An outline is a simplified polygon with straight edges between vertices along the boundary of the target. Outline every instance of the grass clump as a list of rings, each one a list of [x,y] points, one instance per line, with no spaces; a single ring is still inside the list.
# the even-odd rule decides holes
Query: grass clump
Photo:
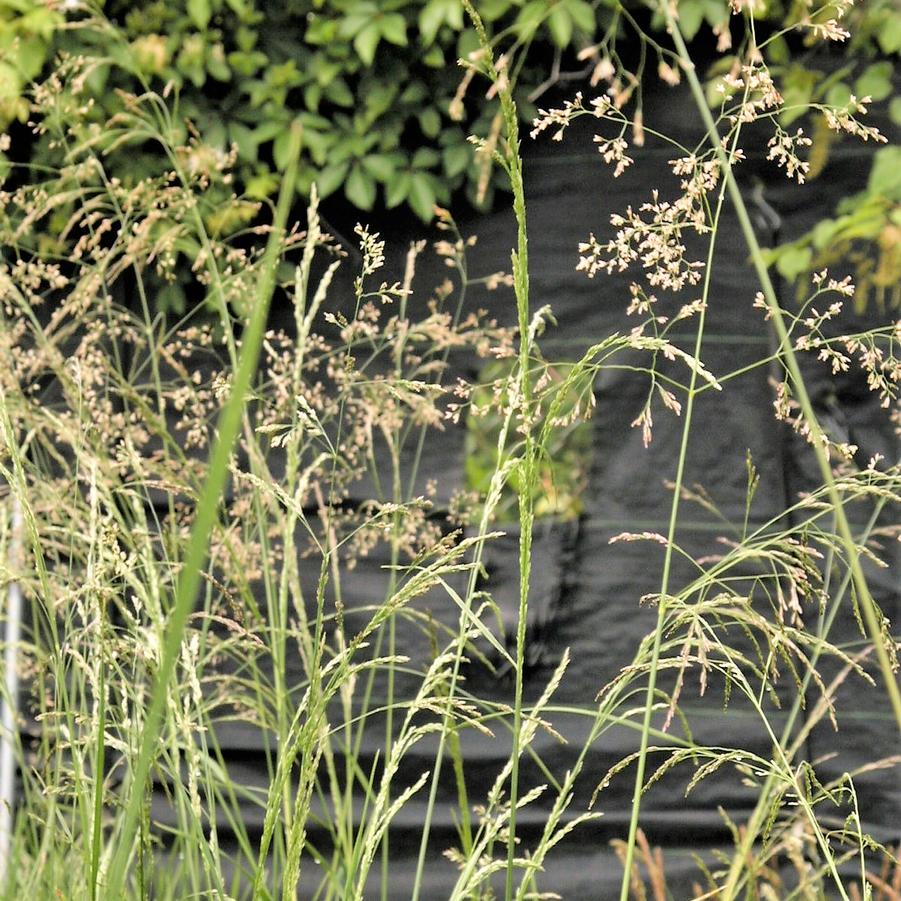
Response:
[[[673,146],[679,196],[613,214],[611,238],[586,236],[578,268],[590,275],[630,271],[634,276],[625,306],[635,326],[598,337],[579,359],[550,363],[539,346],[551,312],[530,308],[526,204],[511,60],[484,33],[477,8],[465,4],[482,46],[466,63],[468,80],[484,75],[501,104],[504,127],[489,150],[512,184],[517,236],[510,275],[470,275],[465,240],[448,211],[436,210],[453,279],[416,304],[416,265],[425,244],[412,244],[400,279],[386,279],[382,237],[358,226],[356,274],[342,282],[348,248],[327,233],[313,189],[304,229],[290,223],[293,166],[274,209],[257,202],[245,230],[225,237],[215,224],[248,199],[223,200],[234,158],[178,136],[167,99],[152,92],[122,98],[124,108],[100,129],[90,121],[83,90],[96,61],[68,57],[33,95],[32,121],[60,157],[47,173],[12,170],[2,193],[0,466],[7,523],[22,512],[14,531],[5,527],[3,584],[21,588],[28,612],[16,666],[25,681],[14,744],[21,779],[3,891],[9,896],[287,898],[302,890],[323,898],[361,898],[391,889],[397,851],[391,824],[417,794],[426,809],[410,894],[422,897],[443,767],[454,783],[459,843],[446,851],[458,871],[451,898],[535,897],[552,890],[542,870],[557,845],[601,813],[611,782],[627,771],[635,779],[627,833],[614,845],[623,862],[622,896],[667,896],[665,862],[640,829],[643,800],[658,782],[680,779],[686,792],[727,771],[758,798],[748,823],[727,822],[735,847],[701,863],[696,898],[860,897],[869,885],[891,892],[896,854],[865,830],[854,783],[862,774],[899,763],[876,752],[862,770],[827,779],[803,753],[812,728],[839,719],[838,689],[853,678],[883,692],[901,729],[895,634],[871,597],[867,568],[883,565],[884,517],[897,508],[901,484],[897,460],[862,460],[849,442],[822,427],[799,358],[813,353],[833,374],[858,366],[897,428],[898,324],[840,333],[835,327],[851,282],[818,272],[800,309],[779,304],[734,174],[750,122],[777,127],[770,154],[791,176],[804,176],[803,146],[777,125],[782,102],[767,71],[750,11],[734,4],[745,31],[738,65],[722,79],[722,106],[711,113],[672,9],[660,7],[674,44],[664,49],[632,22],[640,45],[664,56],[670,80],[687,79],[705,129],[696,147]],[[656,415],[682,417],[667,530],[619,533],[610,540],[662,548],[658,589],[640,600],[656,609],[656,622],[615,677],[576,707],[554,704],[571,659],[565,650],[534,698],[525,691],[533,534],[537,517],[577,517],[585,471],[577,465],[601,374],[626,368],[648,388],[632,422],[649,445]],[[739,522],[722,515],[723,541],[700,554],[679,543],[684,504],[695,500],[719,516],[709,494],[685,483],[700,396],[730,390],[742,370],[715,372],[702,359],[725,205],[734,206],[762,289],[748,304],[773,331],[773,351],[750,366],[773,369],[775,415],[809,444],[821,481],[759,525],[749,515],[761,477],[747,456],[747,503]],[[540,113],[532,136],[588,115],[598,122],[600,154],[620,175],[651,129],[638,111],[627,113],[629,73],[609,62],[607,94]],[[450,521],[437,514],[441,485],[423,484],[420,464],[427,442],[470,410],[483,413],[469,433],[479,451],[474,502],[451,502]],[[519,592],[514,638],[505,646],[491,628],[496,608],[481,579],[485,546],[518,517]],[[698,740],[686,695],[715,691],[750,716],[769,751]],[[507,741],[483,797],[473,795],[465,741],[474,731]],[[251,736],[266,758],[266,783],[244,785],[220,737],[230,728]],[[178,323],[155,314],[149,286],[176,277],[206,301]],[[132,183],[110,174],[110,161],[148,142],[167,157],[167,172]],[[513,287],[517,328],[508,330],[466,304],[473,286]],[[588,726],[564,773],[542,760],[539,734],[565,739],[559,720],[577,713]],[[588,763],[605,734],[631,729],[637,744],[598,781]],[[511,698],[502,700],[465,678],[475,659],[511,673]],[[453,353],[489,358],[490,387],[449,381]],[[874,140],[858,103],[832,114],[836,129]],[[382,562],[373,596],[349,589],[355,566],[369,557]],[[821,38],[839,35],[843,7],[798,26]],[[837,640],[832,624],[849,604],[862,628],[859,641]],[[269,315],[273,299],[290,314],[283,328]],[[519,825],[526,808],[541,824],[527,833]],[[294,130],[290,156],[299,159],[304,133]],[[378,734],[378,754],[367,759],[363,746]],[[419,643],[400,646],[399,622]],[[695,328],[687,349],[674,326]]]

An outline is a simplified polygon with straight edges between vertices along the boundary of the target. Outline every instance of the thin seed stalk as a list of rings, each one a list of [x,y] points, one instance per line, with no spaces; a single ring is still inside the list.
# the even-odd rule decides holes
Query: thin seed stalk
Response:
[[[533,490],[535,479],[535,444],[531,429],[532,389],[530,370],[531,341],[529,327],[529,288],[526,210],[517,111],[509,80],[496,69],[491,46],[481,18],[470,0],[463,0],[464,6],[475,27],[487,66],[487,71],[498,91],[507,141],[502,160],[510,181],[513,198],[513,210],[517,226],[517,248],[511,255],[519,334],[519,390],[521,394],[522,414],[520,426],[524,434],[524,448],[518,485],[518,497],[520,517],[520,590],[517,627],[513,733],[512,738],[507,863],[505,881],[505,900],[511,901],[513,894],[514,868],[516,840],[516,810],[519,792],[519,759],[521,752],[522,702],[533,518]]]
[[[506,164],[513,195],[513,209],[517,225],[517,250],[511,255],[519,332],[519,387],[522,397],[524,449],[518,495],[520,518],[520,590],[517,627],[512,763],[510,782],[510,807],[505,896],[508,901],[513,897],[514,865],[516,842],[516,811],[518,802],[520,743],[522,727],[523,685],[533,520],[533,487],[535,479],[535,446],[531,431],[532,393],[530,370],[529,297],[528,255],[526,213],[517,109],[508,83],[497,80],[504,123],[507,135]],[[465,0],[469,12],[480,32],[480,39],[489,58],[490,72],[495,72],[485,33],[478,15]]]
[[[628,901],[643,790],[654,701],[666,615],[668,611],[667,599],[673,555],[689,441],[692,430],[694,404],[698,388],[699,374],[693,367],[688,389],[668,527],[657,619],[654,635],[644,707],[630,816],[630,822],[623,867],[620,901]],[[721,186],[718,196],[706,261],[702,298],[704,304],[700,310],[693,354],[696,360],[700,359],[706,320],[706,305],[708,301],[719,222],[726,193]]]
[[[792,380],[792,385],[803,415],[811,431],[811,441],[816,459],[834,511],[837,531],[846,554],[852,581],[867,630],[872,641],[897,726],[901,733],[901,695],[879,624],[877,610],[861,565],[860,558],[824,446],[824,433],[813,408],[775,291],[743,198],[722,145],[688,49],[669,4],[661,3],[660,8],[664,14],[695,102],[723,169],[724,178],[778,338],[780,349]],[[722,894],[724,901],[731,901],[735,897],[745,855],[740,853],[734,857]],[[753,816],[742,846],[743,851],[749,849],[763,817]]]
[[[837,487],[824,444],[825,435],[814,410],[771,278],[742,195],[723,147],[691,58],[670,6],[663,2],[660,7],[665,16],[697,107],[723,170],[723,175],[768,308],[779,340],[779,344],[802,414],[811,432],[811,443],[831,504],[835,510],[837,530],[846,554],[863,619],[872,641],[898,729],[901,734],[901,694],[879,623],[876,604],[872,597],[839,491]]]
[[[520,591],[517,628],[512,766],[510,780],[510,809],[507,866],[505,884],[505,898],[509,901],[513,895],[513,881],[516,838],[516,809],[518,798],[520,743],[522,725],[523,685],[533,522],[533,489],[535,481],[535,446],[531,430],[532,392],[530,369],[529,288],[526,213],[516,105],[507,86],[501,89],[500,95],[507,136],[507,166],[513,193],[513,208],[517,224],[518,242],[517,250],[512,256],[512,263],[519,330],[519,377],[523,414],[521,423],[525,434],[522,474],[519,481],[518,500],[520,516]]]
[[[166,703],[187,623],[201,581],[201,571],[207,559],[209,540],[217,519],[219,502],[227,479],[229,460],[242,423],[246,396],[255,373],[270,304],[275,288],[279,251],[294,194],[301,146],[301,129],[295,125],[291,130],[290,161],[280,192],[273,227],[263,259],[259,290],[244,334],[231,392],[220,416],[216,441],[211,452],[207,475],[199,496],[195,518],[175,592],[174,605],[167,626],[160,664],[139,745],[139,753],[132,772],[122,828],[111,864],[107,889],[109,897],[122,897],[128,862],[131,855],[134,836],[144,799],[144,792],[156,752]]]

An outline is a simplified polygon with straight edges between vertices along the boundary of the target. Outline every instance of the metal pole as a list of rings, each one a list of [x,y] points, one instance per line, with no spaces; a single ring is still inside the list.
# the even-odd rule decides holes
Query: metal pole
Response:
[[[0,719],[0,886],[4,883],[8,869],[12,839],[16,781],[17,712],[18,706],[18,650],[20,639],[23,599],[20,585],[14,579],[9,585],[7,599],[5,649],[5,690],[2,700],[2,715]],[[22,514],[18,499],[13,499],[12,528],[8,556],[10,568],[14,572],[20,561],[21,547]]]

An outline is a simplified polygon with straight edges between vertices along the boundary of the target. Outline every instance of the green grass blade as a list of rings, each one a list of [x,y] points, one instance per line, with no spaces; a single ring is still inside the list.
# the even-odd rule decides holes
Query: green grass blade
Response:
[[[255,373],[270,303],[274,292],[281,242],[294,195],[301,143],[301,128],[294,126],[291,133],[291,161],[280,190],[274,224],[263,259],[259,291],[245,331],[231,392],[220,416],[217,437],[210,456],[207,474],[197,505],[196,515],[176,588],[174,605],[167,628],[161,660],[143,730],[138,757],[132,771],[122,828],[110,868],[105,897],[122,898],[127,866],[143,801],[143,789],[149,776],[161,730],[166,699],[179,655],[185,628],[200,585],[202,569],[207,559],[210,536],[217,520],[219,502],[227,479],[229,460],[242,422],[246,396]]]

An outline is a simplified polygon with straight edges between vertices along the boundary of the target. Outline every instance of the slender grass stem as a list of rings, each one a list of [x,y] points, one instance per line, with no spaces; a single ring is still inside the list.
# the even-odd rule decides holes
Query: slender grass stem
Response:
[[[743,832],[740,843],[733,857],[723,890],[723,898],[734,899],[739,888],[738,883],[754,844],[769,813],[772,793],[776,780],[772,773],[767,776],[760,790],[757,802]],[[817,645],[811,657],[809,667],[799,687],[783,728],[779,744],[783,747],[789,741],[803,706],[803,700],[812,680],[812,675],[822,654],[822,647]],[[831,629],[852,579],[852,572],[847,570],[830,606],[818,629],[818,636],[825,641]],[[860,544],[866,543],[885,505],[885,499],[879,499],[860,537]],[[789,763],[792,755],[786,754]]]
[[[188,617],[195,600],[208,550],[208,541],[218,515],[219,501],[227,479],[229,459],[242,422],[245,399],[255,372],[270,302],[274,292],[279,250],[294,194],[301,143],[301,130],[295,125],[291,133],[290,162],[281,188],[273,229],[264,255],[259,286],[241,348],[231,392],[220,417],[218,435],[210,456],[208,472],[198,501],[196,514],[175,593],[174,606],[169,619],[160,664],[141,736],[139,753],[131,773],[129,794],[118,844],[110,866],[107,889],[110,897],[122,897],[128,861],[132,853],[132,843],[160,733],[160,726]]]
[[[874,647],[882,677],[898,729],[901,734],[901,693],[886,646],[878,611],[862,567],[859,550],[854,540],[841,495],[838,490],[826,450],[826,436],[814,410],[776,292],[742,194],[734,175],[730,161],[723,147],[692,60],[671,7],[662,3],[660,8],[666,18],[699,113],[715,148],[723,170],[723,176],[775,328],[794,392],[811,432],[811,443],[820,473],[835,511],[837,528],[852,574],[853,584],[864,620]]]
[[[15,807],[16,748],[18,743],[18,732],[16,724],[19,698],[18,661],[23,605],[22,589],[18,581],[12,580],[8,585],[5,612],[4,659],[5,667],[0,742],[0,889],[4,885],[8,876],[8,869],[13,843],[13,811]],[[13,500],[7,565],[14,574],[20,565],[22,518],[19,501]]]
[[[692,369],[686,402],[669,519],[657,617],[651,654],[635,778],[620,895],[621,901],[628,901],[632,877],[632,868],[636,844],[648,749],[663,634],[668,608],[667,600],[669,591],[671,571],[689,443],[692,432],[694,408],[699,378],[696,369]],[[696,361],[701,355],[719,223],[726,192],[721,187],[713,217],[706,261],[702,297],[703,304],[699,317],[693,354]]]
[[[849,525],[842,498],[838,491],[825,448],[824,434],[812,405],[780,305],[742,195],[721,142],[691,57],[671,9],[665,4],[661,4],[698,110],[721,162],[726,184],[776,331],[780,350],[792,380],[792,386],[810,430],[814,454],[836,517],[837,530],[844,548],[851,579],[867,629],[873,644],[896,724],[901,732],[901,694],[884,641],[876,607],[860,562],[860,554]],[[761,825],[764,807],[762,795],[731,865],[723,891],[724,901],[731,901],[736,895],[739,876]]]

